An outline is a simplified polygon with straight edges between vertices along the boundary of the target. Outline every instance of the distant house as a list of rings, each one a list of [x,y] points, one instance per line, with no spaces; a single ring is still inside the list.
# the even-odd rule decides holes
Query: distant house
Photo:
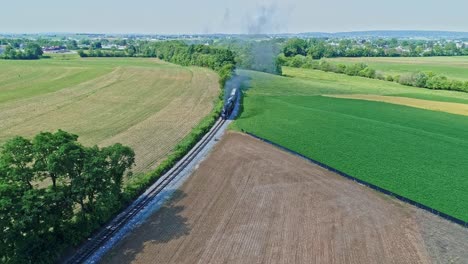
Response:
[[[63,46],[49,46],[45,47],[42,47],[43,52],[46,53],[61,53],[68,52],[68,50]]]
[[[409,49],[405,48],[401,46],[396,47],[396,50],[399,52],[409,52]]]
[[[102,45],[102,48],[105,49],[110,49],[114,48],[120,50],[125,50],[126,46],[117,45],[111,44],[113,45]]]
[[[6,47],[5,45],[0,45],[0,53],[1,55],[4,51]]]

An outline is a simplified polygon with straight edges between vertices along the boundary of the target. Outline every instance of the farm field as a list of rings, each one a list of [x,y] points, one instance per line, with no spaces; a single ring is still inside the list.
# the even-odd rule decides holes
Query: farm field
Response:
[[[428,102],[464,101],[467,94],[445,91],[433,91],[425,89],[408,87],[388,82],[310,70],[285,68],[284,73],[294,78],[290,78],[249,71],[241,72],[250,78],[249,88],[244,99],[244,111],[235,123],[235,128],[249,132],[277,143],[353,176],[468,222],[468,182],[467,177],[468,163],[463,161],[468,155],[468,117],[446,113],[442,110],[432,111],[401,105],[363,100],[326,97],[321,95],[359,94],[382,95],[408,94],[425,97]]]
[[[364,100],[382,102],[403,105],[424,109],[436,111],[440,111],[459,115],[463,115],[468,116],[468,104],[463,103],[441,102],[426,100],[394,96],[368,95],[352,94],[350,95],[324,95],[330,97],[352,99]]]
[[[209,156],[166,204],[143,224],[138,227],[106,255],[102,263],[346,263],[464,263],[468,258],[465,250],[467,230],[442,220],[435,216],[387,197],[323,169],[304,160],[244,134],[232,132],[226,134]]]
[[[262,89],[257,89],[252,93],[267,95],[304,95],[343,94],[367,94],[391,96],[404,97],[434,101],[460,103],[468,104],[468,93],[444,90],[434,90],[416,87],[404,86],[397,83],[346,75],[307,69],[287,67],[283,67],[283,75],[293,78],[284,78],[280,76],[274,76],[267,74],[256,73],[251,71],[244,71],[245,74],[251,78],[255,77],[255,84],[258,86],[267,86],[270,88]]]
[[[381,57],[351,58],[338,58],[326,59],[334,63],[352,64],[362,62],[367,64],[373,69],[392,75],[397,75],[405,73],[422,71],[425,72],[432,72],[443,75],[451,79],[466,81],[468,81],[468,57],[456,56],[458,57],[418,57],[414,58],[406,57],[399,57],[395,58]]]
[[[213,108],[220,91],[217,74],[211,70],[195,67],[181,67],[155,59],[125,58],[91,58],[81,59],[77,56],[62,56],[58,55],[51,58],[34,61],[12,61],[0,60],[0,144],[13,136],[20,135],[30,137],[41,131],[53,131],[60,129],[79,135],[82,143],[86,145],[96,144],[102,146],[113,144],[118,142],[133,148],[136,153],[136,165],[134,172],[145,172],[155,167]]]

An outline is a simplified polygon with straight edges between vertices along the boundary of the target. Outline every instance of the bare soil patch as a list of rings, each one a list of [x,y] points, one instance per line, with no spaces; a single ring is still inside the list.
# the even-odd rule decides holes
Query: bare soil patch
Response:
[[[395,104],[402,105],[429,110],[445,112],[453,114],[462,115],[468,116],[468,104],[455,103],[447,102],[441,102],[410,98],[391,96],[372,95],[356,94],[346,95],[325,95],[323,96],[331,97],[349,99],[353,99],[382,102]]]
[[[448,258],[463,261],[463,256],[452,256],[463,251],[463,234],[456,239],[446,238],[446,255],[441,257],[437,239],[427,239],[440,226],[432,222],[440,219],[369,189],[253,138],[239,133],[228,133],[216,147],[208,159],[203,162],[198,169],[169,202],[126,238],[105,257],[103,263],[427,263],[436,262],[441,263]],[[452,230],[454,226],[442,220],[441,224]],[[440,256],[439,261],[433,256]]]

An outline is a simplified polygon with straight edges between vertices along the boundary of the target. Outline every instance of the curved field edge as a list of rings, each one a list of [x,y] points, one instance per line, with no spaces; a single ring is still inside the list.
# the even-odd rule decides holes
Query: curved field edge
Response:
[[[140,170],[126,181],[123,192],[123,202],[102,216],[103,221],[109,220],[134,199],[185,155],[212,126],[220,114],[223,104],[223,95],[221,74],[207,68],[194,66],[186,67],[165,62],[157,59],[141,58],[93,58],[79,59],[73,58],[69,60],[54,59],[34,61],[35,66],[28,66],[29,61],[19,63],[16,69],[34,69],[44,67],[45,72],[67,65],[80,68],[83,64],[90,65],[91,71],[96,70],[97,76],[82,76],[78,83],[65,81],[59,78],[55,81],[60,83],[54,89],[37,92],[16,93],[17,98],[0,103],[0,118],[3,114],[6,122],[0,122],[0,127],[9,126],[18,130],[18,126],[13,124],[20,114],[28,118],[38,113],[24,110],[31,108],[44,110],[44,114],[37,115],[45,122],[38,122],[39,126],[48,122],[55,122],[63,129],[64,120],[73,121],[66,124],[76,125],[77,117],[83,117],[83,113],[92,112],[90,107],[80,108],[68,106],[78,104],[82,105],[86,101],[102,108],[109,106],[117,109],[120,101],[126,110],[112,111],[107,109],[89,115],[93,120],[110,113],[116,117],[108,115],[94,126],[76,126],[85,129],[88,133],[70,130],[81,136],[80,141],[84,144],[111,144],[116,137],[122,143],[132,146],[126,142],[122,142],[118,136],[123,133],[130,134],[130,138],[141,131],[139,124],[151,122],[155,111],[160,112],[164,118],[160,120],[163,124],[169,124],[174,121],[190,121],[184,131],[175,133],[165,133],[170,137],[177,138],[170,141],[168,146],[164,148],[164,157],[153,159],[151,167],[144,170]],[[205,92],[192,99],[207,110],[202,112],[191,104],[187,102],[191,100],[189,92],[182,93],[176,89],[177,83],[184,90],[190,90],[190,83],[199,75],[199,88]],[[161,111],[162,106],[178,103],[180,109],[189,110],[185,116],[174,120],[174,111]],[[175,93],[179,100],[164,103],[164,105],[155,105],[158,101],[147,96],[156,89],[162,90],[155,99],[165,98]],[[102,221],[84,226],[76,226],[83,234],[83,240],[102,225]],[[46,117],[50,112],[62,113],[67,118],[66,113],[73,114],[71,119],[54,118]],[[136,125],[105,130],[101,125],[106,122],[114,126],[124,123]],[[145,110],[135,119],[126,116],[129,111],[135,116],[134,110],[139,107]],[[34,134],[38,126],[30,126],[30,130],[25,130],[18,134]],[[134,89],[142,90],[140,97],[131,96]],[[167,81],[170,85],[155,82],[160,78]],[[154,130],[146,136],[151,139],[156,137]],[[142,72],[148,72],[148,78],[139,78]],[[16,82],[16,87],[25,88],[22,82]],[[18,110],[16,115],[12,110],[12,106],[16,106]],[[70,75],[63,75],[64,79],[71,78]],[[154,148],[143,143],[153,152]],[[147,85],[153,89],[142,89]],[[118,118],[117,122],[111,122],[113,118]],[[9,135],[4,135],[3,140],[7,139]],[[63,112],[65,106],[69,111]],[[202,114],[199,118],[194,116]],[[179,104],[185,103],[185,107]],[[20,126],[25,124],[21,121]]]
[[[433,101],[460,103],[468,104],[468,93],[444,90],[434,90],[422,88],[406,86],[392,82],[355,76],[350,76],[317,70],[288,67],[283,67],[283,74],[289,78],[283,78],[279,76],[272,76],[265,74],[248,71],[243,71],[243,74],[254,77],[259,86],[266,84],[272,87],[283,87],[286,85],[293,86],[275,90],[269,89],[267,94],[274,95],[288,95],[284,91],[294,91],[293,94],[300,95],[335,94],[368,94],[403,97]],[[265,94],[265,89],[258,91],[252,91],[252,93],[261,93]],[[274,78],[277,84],[272,84],[271,78]]]
[[[76,67],[85,66],[96,72],[102,69],[112,68],[112,71],[96,78],[85,79],[77,85],[69,84],[67,80],[59,79],[50,82],[67,86],[55,91],[33,96],[28,93],[26,97],[12,101],[0,103],[0,144],[17,135],[31,137],[41,131],[54,131],[61,129],[79,135],[81,144],[105,146],[118,142],[133,148],[136,153],[136,167],[132,168],[135,173],[143,173],[153,170],[174,148],[204,117],[208,115],[217,102],[220,91],[218,82],[219,77],[213,70],[197,67],[184,67],[152,59],[130,59],[126,61],[111,58],[101,59],[90,58],[67,61],[47,60],[38,65],[55,65],[36,67],[45,71],[56,71],[61,64]],[[23,69],[23,76],[36,69],[22,63],[17,69]],[[24,88],[21,81],[16,87],[20,92]],[[35,81],[29,86],[36,86]]]
[[[267,94],[277,94],[276,88],[263,81],[261,86],[253,77],[251,88],[246,93],[243,105],[244,111],[234,125],[234,129],[241,130],[259,136],[359,179],[375,185],[464,221],[468,221],[468,192],[468,182],[466,174],[468,163],[462,161],[468,155],[468,119],[463,116],[418,109],[410,107],[377,102],[332,98],[311,95],[293,96],[272,96]],[[274,76],[272,80],[283,78]],[[293,84],[285,89],[293,89]]]
[[[347,99],[374,101],[394,104],[403,105],[423,109],[461,115],[468,116],[468,105],[466,104],[455,103],[447,102],[441,102],[433,101],[418,99],[408,98],[393,96],[367,95],[363,94],[354,94],[352,95],[322,95],[324,96]]]
[[[427,72],[432,72],[446,76],[450,78],[464,81],[468,80],[468,76],[466,73],[468,70],[468,56],[461,56],[459,57],[401,57],[397,58],[383,57],[375,57],[371,58],[367,57],[363,58],[334,58],[326,59],[334,63],[341,63],[347,65],[362,62],[379,71],[390,74],[399,74],[412,73],[420,71]]]
[[[129,66],[150,66],[155,67],[162,66],[167,67],[169,64],[161,62],[155,59],[149,59],[143,60],[135,58],[126,58],[88,59],[81,59],[77,56],[64,56],[54,55],[50,59],[32,60],[0,60],[0,91],[0,103],[15,101],[58,91],[65,88],[74,86],[87,81],[100,77],[113,71],[116,67]]]

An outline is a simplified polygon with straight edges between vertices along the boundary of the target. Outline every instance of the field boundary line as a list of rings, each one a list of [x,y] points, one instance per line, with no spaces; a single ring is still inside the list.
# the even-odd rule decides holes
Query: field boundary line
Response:
[[[304,159],[327,170],[337,174],[343,177],[358,183],[376,191],[397,199],[408,204],[412,205],[452,222],[462,226],[463,227],[468,228],[468,222],[439,211],[435,209],[390,191],[370,183],[357,178],[327,165],[297,152],[288,148],[266,139],[249,132],[243,131],[245,133],[257,139],[274,146],[282,150],[299,157]]]

